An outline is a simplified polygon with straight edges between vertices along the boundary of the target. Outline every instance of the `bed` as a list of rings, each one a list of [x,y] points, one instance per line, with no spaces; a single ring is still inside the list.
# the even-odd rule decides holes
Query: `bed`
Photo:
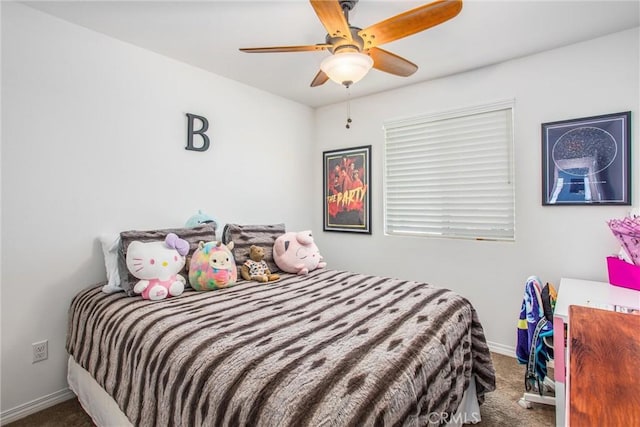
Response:
[[[181,296],[152,302],[120,293],[105,294],[99,284],[79,292],[71,302],[66,348],[69,354],[69,385],[98,425],[129,424],[144,426],[220,426],[225,425],[286,426],[439,425],[454,421],[479,421],[478,405],[487,393],[495,389],[495,374],[480,321],[470,302],[454,292],[423,283],[320,268],[303,277],[284,273],[279,281],[266,284],[242,281],[232,288],[207,292],[186,291]],[[469,403],[476,409],[465,409]]]

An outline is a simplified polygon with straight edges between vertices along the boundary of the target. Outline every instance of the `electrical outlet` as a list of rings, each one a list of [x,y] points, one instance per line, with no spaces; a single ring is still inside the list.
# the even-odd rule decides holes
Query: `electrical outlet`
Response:
[[[43,340],[43,341],[32,343],[32,363],[34,363],[48,359],[48,340]]]

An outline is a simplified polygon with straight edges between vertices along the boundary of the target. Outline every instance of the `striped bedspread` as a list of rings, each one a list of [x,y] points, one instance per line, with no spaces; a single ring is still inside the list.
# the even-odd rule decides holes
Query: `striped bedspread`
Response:
[[[305,276],[286,275],[274,283],[241,282],[233,288],[208,292],[187,291],[179,297],[153,302],[118,294],[103,294],[99,285],[80,292],[71,302],[66,350],[110,394],[135,426],[213,426],[236,425],[261,426],[297,426],[432,425],[440,413],[454,413],[471,378],[475,374],[479,400],[496,386],[494,372],[481,325],[470,302],[456,293],[421,283],[332,270],[316,270]]]

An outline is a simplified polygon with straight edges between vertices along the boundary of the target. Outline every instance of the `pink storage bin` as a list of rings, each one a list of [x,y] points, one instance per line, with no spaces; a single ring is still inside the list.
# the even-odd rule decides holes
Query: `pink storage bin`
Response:
[[[617,286],[636,290],[640,290],[640,267],[626,262],[616,257],[607,257],[607,261],[609,280],[610,284]]]

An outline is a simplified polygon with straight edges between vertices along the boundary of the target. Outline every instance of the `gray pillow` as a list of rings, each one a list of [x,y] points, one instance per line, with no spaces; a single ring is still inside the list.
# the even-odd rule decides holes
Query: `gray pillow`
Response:
[[[189,262],[188,261],[198,247],[200,241],[208,242],[215,240],[216,229],[215,222],[191,228],[180,228],[140,231],[136,230],[125,231],[120,233],[120,246],[118,252],[118,267],[120,278],[120,285],[130,297],[137,295],[133,290],[134,286],[139,280],[128,271],[126,264],[126,254],[129,244],[133,241],[149,242],[156,241],[164,241],[166,237],[169,233],[175,233],[179,237],[189,242],[190,247],[185,266],[180,272],[186,280],[186,286],[189,286],[187,270]]]
[[[224,245],[233,240],[234,246],[232,250],[237,267],[241,267],[248,258],[249,260],[250,246],[255,245],[263,248],[265,253],[264,259],[272,273],[280,271],[273,258],[273,246],[277,238],[286,232],[284,223],[279,224],[263,225],[249,225],[227,224],[224,229],[222,238]]]

